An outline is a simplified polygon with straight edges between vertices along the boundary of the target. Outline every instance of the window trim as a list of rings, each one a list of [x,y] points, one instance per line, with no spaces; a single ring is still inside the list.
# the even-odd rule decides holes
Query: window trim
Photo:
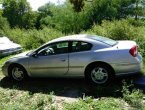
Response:
[[[50,43],[50,44],[45,45],[42,47],[39,48],[35,51],[38,56],[40,55],[38,53],[41,50],[51,45],[54,45],[59,43],[62,43],[65,42],[68,43],[68,47],[67,48],[68,48],[68,51],[66,53],[52,54],[52,55],[50,54],[50,55],[46,55],[46,56],[52,56],[52,55],[62,55],[62,54],[68,54],[69,53],[69,41],[60,41],[60,42],[54,42],[54,43]],[[45,55],[44,56],[45,56]]]
[[[86,52],[92,50],[93,44],[89,42],[78,40],[72,40],[74,41],[69,41],[71,45],[70,48],[71,46],[69,54],[70,53],[75,53],[82,52]],[[79,51],[74,51],[76,52],[72,51],[73,43],[74,42],[82,42],[87,43],[91,46],[89,50]]]

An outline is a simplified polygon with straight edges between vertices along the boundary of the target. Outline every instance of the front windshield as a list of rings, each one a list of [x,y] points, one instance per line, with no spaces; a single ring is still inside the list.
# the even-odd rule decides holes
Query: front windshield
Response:
[[[113,46],[117,44],[118,42],[114,40],[104,37],[100,36],[94,36],[96,35],[89,37],[90,38],[94,40],[102,42],[111,46]]]

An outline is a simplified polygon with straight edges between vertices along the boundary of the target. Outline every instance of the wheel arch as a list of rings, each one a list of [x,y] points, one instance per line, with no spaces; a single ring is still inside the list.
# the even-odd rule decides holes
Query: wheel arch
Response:
[[[116,76],[115,75],[115,71],[111,65],[105,62],[101,61],[94,61],[96,62],[92,62],[85,67],[84,75],[86,75],[87,74],[89,69],[93,66],[98,64],[105,65],[111,69],[113,73],[112,75]]]
[[[11,63],[8,68],[8,74],[10,77],[10,72],[11,68],[15,66],[19,66],[23,68],[28,76],[28,73],[26,69],[25,70],[24,66],[18,63]]]

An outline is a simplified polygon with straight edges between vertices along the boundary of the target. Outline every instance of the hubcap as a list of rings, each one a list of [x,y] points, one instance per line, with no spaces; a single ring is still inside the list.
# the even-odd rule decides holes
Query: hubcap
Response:
[[[94,68],[91,73],[91,77],[94,82],[97,83],[101,84],[106,82],[108,79],[108,73],[106,69],[101,67],[96,67],[98,68]]]
[[[14,67],[12,70],[12,75],[14,79],[19,81],[23,79],[24,78],[24,74],[22,69],[17,67]]]

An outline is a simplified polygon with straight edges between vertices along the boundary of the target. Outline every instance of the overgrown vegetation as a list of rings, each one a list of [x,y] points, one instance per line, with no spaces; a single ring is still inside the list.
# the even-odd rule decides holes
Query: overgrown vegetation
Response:
[[[3,110],[15,110],[17,109],[22,110],[26,109],[24,110],[37,110],[35,109],[39,110],[46,109],[53,110],[54,107],[51,105],[53,102],[53,98],[52,93],[51,93],[47,95],[46,95],[39,93],[33,94],[28,91],[21,91],[16,89],[19,89],[14,87],[12,90],[8,89],[4,89],[0,88],[0,109]]]
[[[138,109],[141,109],[143,106],[143,101],[142,103],[143,97],[143,92],[142,91],[138,89],[134,89],[134,87],[132,90],[128,90],[133,87],[133,84],[128,85],[124,80],[123,82],[123,90],[122,88],[123,99],[132,106]]]
[[[43,28],[42,30],[32,29],[27,30],[23,29],[15,28],[17,29],[11,29],[5,30],[5,34],[3,35],[8,36],[9,36],[9,38],[13,41],[18,43],[21,44],[24,49],[27,50],[33,49],[45,43],[45,42],[49,42],[48,41],[58,37],[63,36],[63,34],[59,31],[55,29],[47,28]]]
[[[92,100],[94,99],[90,97],[87,97],[85,100],[79,99],[79,101],[75,102],[70,104],[66,103],[64,105],[65,110],[99,110],[97,109],[102,110],[106,110],[104,109],[110,110],[114,109],[117,110],[122,110],[123,106],[123,104],[119,103],[120,99],[117,99],[117,100],[114,98],[106,98],[98,100],[94,101],[96,100]]]
[[[139,46],[139,51],[142,55],[145,61],[145,21],[144,17],[145,11],[145,0],[95,0],[91,1],[79,0],[66,0],[65,4],[57,5],[48,3],[38,9],[38,11],[33,12],[29,4],[26,0],[1,0],[3,9],[0,9],[0,36],[7,36],[13,41],[17,43],[21,44],[24,50],[30,50],[36,48],[46,42],[52,39],[66,35],[75,34],[94,34],[111,38],[115,40],[132,40],[136,41]],[[0,81],[0,109],[13,110],[20,109],[31,109],[29,110],[38,109],[36,110],[46,109],[55,110],[59,108],[58,106],[55,106],[56,101],[53,101],[53,95],[49,89],[53,86],[57,86],[50,89],[58,92],[56,89],[62,90],[64,84],[58,87],[57,84],[52,83],[50,87],[49,83],[51,82],[47,82],[46,85],[41,86],[40,82],[36,82],[35,84],[31,82],[22,84],[17,87],[18,84],[11,82],[5,82],[3,77],[1,71],[1,66],[9,57],[0,58],[0,78],[3,78]],[[124,81],[123,85],[118,85],[107,88],[103,88],[99,87],[93,90],[93,95],[96,95],[98,99],[89,96],[83,99],[78,95],[79,99],[75,102],[71,103],[65,103],[61,104],[62,108],[68,110],[82,110],[105,109],[109,110],[116,109],[114,110],[131,109],[145,109],[143,101],[144,93],[133,86],[125,82]],[[80,92],[85,91],[84,88],[86,87],[77,87]],[[71,87],[76,87],[77,83]],[[70,85],[63,90],[64,91],[65,89],[70,87]],[[119,95],[117,94],[119,87]],[[39,89],[41,90],[36,90],[36,88]],[[106,92],[104,96],[104,91]],[[35,91],[34,93],[31,91]],[[110,94],[113,93],[114,95]],[[145,73],[145,67],[144,70]]]
[[[86,86],[83,81],[79,79],[74,80],[73,78],[73,82],[69,80],[60,80],[60,81],[53,79],[53,81],[49,81],[52,79],[38,79],[34,80],[34,79],[25,81],[21,83],[15,82],[7,78],[3,78],[0,82],[0,109],[5,110],[10,110],[8,109],[14,110],[18,109],[22,110],[26,109],[27,110],[33,110],[35,109],[40,110],[44,109],[53,110],[97,110],[95,109],[102,110],[106,110],[104,109],[111,110],[113,109],[118,110],[125,110],[140,109],[144,109],[144,102],[143,98],[144,96],[143,92],[138,89],[133,85],[125,80],[124,79],[123,84],[118,80],[113,84],[108,87],[104,88],[105,87],[101,87],[99,88],[103,91],[99,96],[98,93],[99,86],[98,88],[91,89],[89,95],[86,90]],[[67,97],[71,98],[71,93],[68,97],[68,91],[72,91],[77,88],[78,92],[77,97],[72,103],[69,98],[68,101],[64,101],[68,98]],[[114,98],[114,95],[109,94],[114,92],[119,88],[120,91],[117,92],[122,93]],[[78,93],[82,93],[82,91],[86,93],[83,97]],[[81,86],[76,84],[81,83]],[[109,93],[106,97],[105,93],[106,94]],[[67,94],[66,94],[62,92],[66,92]]]

